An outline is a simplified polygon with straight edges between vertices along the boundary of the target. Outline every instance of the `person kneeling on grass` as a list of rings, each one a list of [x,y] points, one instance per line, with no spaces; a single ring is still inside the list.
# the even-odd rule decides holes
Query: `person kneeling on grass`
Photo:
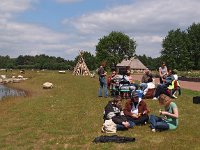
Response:
[[[125,117],[123,112],[122,109],[122,100],[120,96],[116,96],[118,97],[114,97],[112,101],[109,101],[104,110],[104,121],[107,120],[113,119],[112,120],[116,125],[117,130],[125,130],[129,128],[131,128],[136,125],[131,121],[128,121],[126,117]]]
[[[124,110],[124,114],[125,114],[128,120],[133,122],[137,125],[144,125],[148,122],[149,118],[148,114],[149,112],[149,111],[145,102],[140,96],[139,98],[139,93],[137,91],[133,91],[131,95],[131,99],[130,99],[126,102]]]
[[[178,110],[177,105],[173,102],[171,100],[167,95],[161,94],[159,98],[159,101],[160,105],[164,105],[165,109],[164,111],[160,110],[159,113],[160,113],[160,117],[154,115],[150,115],[150,119],[149,120],[151,125],[150,126],[153,132],[159,131],[168,130],[176,129],[178,125]]]

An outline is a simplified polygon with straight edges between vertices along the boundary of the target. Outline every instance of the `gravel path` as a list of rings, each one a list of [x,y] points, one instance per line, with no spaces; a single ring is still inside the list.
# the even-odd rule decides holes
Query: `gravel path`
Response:
[[[179,81],[181,86],[181,88],[188,89],[195,91],[200,91],[200,82],[195,82],[183,81]],[[142,77],[142,75],[133,75],[133,79],[136,80],[140,81]],[[155,81],[157,83],[159,83],[159,78],[156,78]]]

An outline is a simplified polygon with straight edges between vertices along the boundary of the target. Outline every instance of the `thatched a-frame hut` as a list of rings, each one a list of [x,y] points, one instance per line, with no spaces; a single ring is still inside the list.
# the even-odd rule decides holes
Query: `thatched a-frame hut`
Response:
[[[147,69],[148,69],[140,60],[134,57],[133,57],[129,59],[127,58],[126,57],[123,61],[122,59],[122,62],[116,65],[117,71],[120,72],[120,70],[126,70],[128,69],[132,71],[130,72],[142,72]]]

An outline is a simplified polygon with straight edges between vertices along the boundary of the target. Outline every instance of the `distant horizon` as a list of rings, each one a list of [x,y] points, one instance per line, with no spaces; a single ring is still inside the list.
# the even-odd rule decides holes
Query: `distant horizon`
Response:
[[[64,57],[61,57],[61,56],[51,56],[46,54],[37,54],[39,57],[41,55],[49,56],[49,57],[56,57],[57,58],[59,57],[65,60],[69,60],[69,61],[72,61],[75,60],[76,57],[79,56],[79,54],[76,57],[73,60],[66,59]],[[32,57],[35,57],[36,55],[20,55],[15,57],[11,57],[9,55],[2,56],[1,54],[0,56],[5,57],[7,56],[10,57],[12,59],[18,58],[19,56],[32,56]],[[146,54],[138,55],[137,56],[142,56]],[[151,57],[146,55],[146,57]],[[158,58],[158,57],[152,59],[154,59]],[[94,57],[97,57],[94,55]],[[131,58],[135,56],[132,56]],[[160,57],[160,56],[159,57]],[[151,58],[152,58],[152,57]]]

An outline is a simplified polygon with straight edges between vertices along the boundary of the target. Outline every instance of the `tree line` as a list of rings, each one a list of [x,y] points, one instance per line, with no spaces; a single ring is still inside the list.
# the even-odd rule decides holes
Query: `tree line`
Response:
[[[58,70],[62,69],[69,70],[73,69],[74,63],[74,61],[68,60],[66,60],[60,57],[48,56],[43,54],[41,55],[32,56],[26,55],[24,56],[20,55],[19,57],[15,58],[11,58],[8,56],[0,56],[0,68],[9,69],[43,69]]]
[[[78,61],[78,60],[80,56],[78,56],[73,60],[65,60],[64,58],[58,57],[50,56],[43,54],[41,55],[32,56],[26,55],[20,55],[19,57],[15,58],[10,58],[10,56],[0,56],[0,68],[3,69],[37,69],[42,70],[40,69],[59,70],[73,70],[73,69]],[[90,70],[96,70],[99,66],[100,63],[97,63],[97,61],[96,57],[89,52],[85,51],[83,53],[83,57],[87,66],[89,69]],[[138,56],[138,57],[145,65],[150,63],[153,64],[152,61],[153,60],[151,57],[147,57],[144,55],[142,56]],[[108,67],[107,67],[107,69],[112,69]],[[149,68],[152,66],[148,66]]]
[[[106,64],[107,69],[111,69],[124,59],[125,56],[129,58],[133,57],[137,57],[145,66],[152,70],[157,70],[163,60],[167,65],[170,68],[182,71],[189,70],[200,70],[200,24],[193,23],[192,25],[188,27],[185,31],[181,31],[181,29],[171,30],[169,31],[167,36],[163,39],[162,44],[162,48],[160,57],[155,58],[149,57],[145,55],[140,56],[135,54],[137,44],[135,40],[127,35],[121,32],[113,31],[108,35],[100,38],[95,50],[96,54],[94,57],[90,52],[84,51],[83,53],[83,57],[87,65],[90,70],[96,70],[102,63]],[[27,55],[23,56],[21,55],[16,58],[11,58],[8,56],[0,56],[0,68],[11,69],[44,69],[59,70],[63,69],[68,70],[72,70],[76,64],[80,56],[78,56],[73,60],[66,60],[60,57],[48,56],[43,54],[41,55],[31,56]]]

